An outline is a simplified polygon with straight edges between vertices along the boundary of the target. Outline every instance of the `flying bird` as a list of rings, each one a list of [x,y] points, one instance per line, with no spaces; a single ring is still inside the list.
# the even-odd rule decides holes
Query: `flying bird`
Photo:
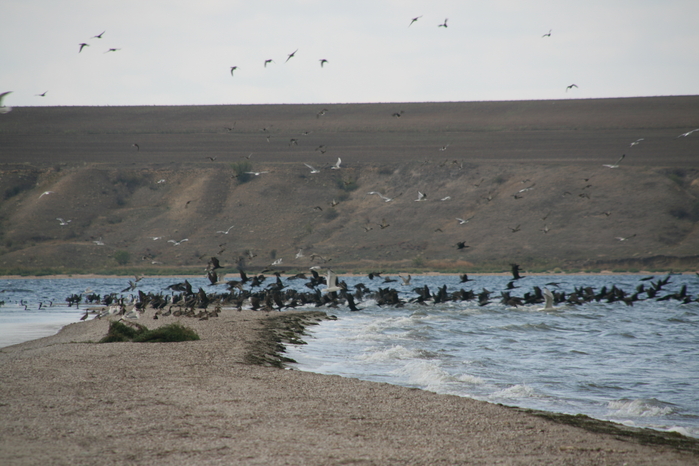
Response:
[[[521,229],[519,223],[515,228],[509,227],[508,227],[512,232],[513,233],[519,232]]]
[[[172,240],[168,240],[169,243],[173,243],[173,246],[177,246],[184,242],[186,242],[189,240],[186,238],[179,241]]]
[[[570,89],[574,88],[572,87],[578,88],[578,86],[576,84],[572,84],[566,87],[566,92]]]
[[[554,297],[550,290],[546,288],[544,288],[543,293],[545,300],[545,307],[537,310],[542,311],[550,311],[558,309],[554,307],[553,304]]]
[[[551,35],[552,30],[550,28],[549,32],[541,36],[543,37],[541,38],[546,37],[550,37]]]
[[[310,165],[306,163],[303,164],[308,167],[311,171],[310,174],[320,173],[320,170],[317,169]]]
[[[297,48],[295,51],[288,55],[288,57],[285,62],[285,63],[289,61],[290,59],[291,58],[295,56],[295,54],[298,50]]]
[[[411,23],[410,21],[409,27],[412,26],[413,23],[418,21],[418,19],[419,19],[424,15],[420,15],[420,16],[412,18]]]
[[[325,109],[323,109],[317,113],[317,118],[326,114],[328,110],[324,108]]]
[[[323,67],[324,67],[325,62],[326,63],[328,63],[328,60],[326,59],[320,59],[319,62],[320,62],[320,66]]]
[[[136,147],[137,151],[140,151],[140,147],[137,143],[133,143],[132,146],[135,147]]]
[[[443,27],[445,28],[449,27],[447,25],[448,18],[447,17],[444,21],[444,23],[438,25],[438,27]]]
[[[0,113],[2,114],[9,113],[12,109],[12,107],[6,106],[4,106],[2,102],[5,96],[11,93],[12,93],[12,91],[8,91],[1,94],[0,95]]]
[[[231,68],[230,66],[230,71],[232,77],[234,74],[234,70],[238,69],[237,68],[237,66],[232,66]]]
[[[339,156],[338,159],[334,166],[329,167],[332,169],[341,169],[341,159]]]
[[[687,137],[693,133],[697,131],[699,131],[699,128],[692,130],[688,132],[681,134],[674,139],[678,139],[682,137]]]
[[[341,291],[342,289],[337,284],[337,277],[335,273],[328,269],[326,281],[326,288],[321,289],[321,293],[325,294],[333,292]]]
[[[468,248],[471,246],[466,245],[465,242],[457,242],[456,245],[457,249],[461,250],[462,249]]]
[[[40,195],[39,199],[45,195],[53,194],[56,192],[50,191],[46,191],[44,192]]]
[[[113,52],[121,50],[120,48],[111,48],[105,52],[105,54],[111,52]]]
[[[427,195],[419,191],[418,192],[418,198],[414,201],[426,201],[426,199]]]
[[[636,145],[640,144],[640,142],[644,140],[644,138],[640,138],[635,141],[630,143],[630,147],[632,147]]]
[[[626,237],[616,237],[617,240],[622,241],[620,242],[626,241],[636,236],[636,234],[633,234],[633,235]]]
[[[440,151],[446,151],[450,144],[447,144],[439,148]]]
[[[84,47],[89,46],[89,44],[85,43],[81,43],[79,44],[80,46],[79,53],[82,52],[82,51]]]
[[[392,201],[392,198],[389,198],[383,195],[379,192],[377,192],[371,191],[373,192],[368,192],[368,195],[372,195],[375,194],[379,196],[384,202],[388,202]]]
[[[467,219],[457,218],[456,219],[459,223],[461,225],[468,223],[474,216],[472,216]]]
[[[215,233],[227,234],[225,235],[229,234],[230,230],[235,226],[230,226],[227,230],[223,231],[218,231]]]
[[[614,164],[606,164],[602,165],[605,167],[612,168],[618,168],[620,162],[624,159],[625,155],[624,153]]]
[[[93,38],[97,38],[101,39],[103,34],[107,31],[103,31],[103,32],[99,34],[92,37]]]
[[[267,171],[262,171],[260,172],[246,172],[244,173],[252,175],[256,176],[259,176],[264,173],[270,173]]]
[[[46,91],[40,94],[36,94],[35,96],[38,96],[45,97],[45,96],[48,91]]]
[[[68,224],[73,220],[68,220],[66,221],[62,218],[56,218],[56,220],[58,220],[61,226],[69,225]]]
[[[265,69],[267,65],[269,63],[271,63],[275,62],[271,59],[267,59],[264,61],[264,65]]]

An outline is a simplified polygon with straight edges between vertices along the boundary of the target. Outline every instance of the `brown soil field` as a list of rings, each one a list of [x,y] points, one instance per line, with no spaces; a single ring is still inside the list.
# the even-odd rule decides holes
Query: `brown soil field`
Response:
[[[228,267],[264,268],[280,258],[282,270],[305,269],[313,264],[331,266],[337,271],[402,270],[455,272],[504,271],[515,261],[528,271],[583,271],[696,270],[699,264],[699,133],[676,137],[699,126],[699,96],[547,101],[158,107],[18,107],[0,119],[0,273],[170,273],[194,271],[215,255]],[[424,202],[416,202],[418,190],[428,195]],[[470,247],[459,250],[455,245],[463,240]],[[618,168],[606,168],[624,155]],[[371,191],[394,199],[386,203]],[[329,168],[341,157],[340,170]],[[321,171],[312,174],[304,162]],[[267,172],[255,177],[244,171]],[[456,218],[471,219],[460,225]],[[57,218],[71,221],[61,226]]]

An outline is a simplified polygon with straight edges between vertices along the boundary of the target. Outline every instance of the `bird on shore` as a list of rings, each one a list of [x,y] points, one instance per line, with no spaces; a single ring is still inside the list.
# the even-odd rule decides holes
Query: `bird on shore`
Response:
[[[58,220],[60,225],[63,226],[67,225],[73,220],[67,220],[67,221],[62,218],[56,218],[56,220]]]
[[[411,23],[410,21],[409,27],[413,25],[412,24],[416,22],[421,18],[422,18],[423,15],[420,15],[420,16],[412,18]]]
[[[56,192],[50,191],[46,191],[44,192],[40,195],[39,199],[46,195],[54,194]]]
[[[687,137],[693,133],[697,131],[699,131],[699,128],[692,130],[685,133],[681,134],[674,139],[678,139],[682,137]]]
[[[644,138],[640,138],[635,141],[630,143],[630,147],[632,147],[636,145],[640,144],[640,142],[644,140]]]
[[[312,174],[320,173],[320,170],[317,169],[310,165],[310,164],[305,163],[303,164],[311,170],[310,174],[311,173]]]
[[[267,64],[275,62],[271,59],[267,59],[265,60],[264,61],[264,66],[266,69]]]
[[[294,57],[296,53],[298,50],[297,48],[295,51],[288,55],[288,57],[285,62],[285,63],[289,61],[292,57]]]
[[[332,169],[341,169],[341,159],[339,156],[338,159],[334,166],[329,167]]]
[[[625,154],[624,154],[613,164],[605,164],[602,166],[607,167],[611,169],[620,167],[619,166],[619,163],[625,158]]]
[[[79,53],[82,52],[83,48],[89,46],[89,44],[85,43],[81,43],[79,44],[80,46]]]
[[[448,27],[447,24],[448,18],[446,18],[443,23],[439,24],[438,27],[442,27],[446,28]]]
[[[324,64],[329,62],[328,61],[327,59],[319,59],[320,64],[321,68],[324,67]]]
[[[419,191],[418,192],[418,198],[414,201],[426,201],[427,195]]]
[[[101,39],[103,35],[106,31],[103,31],[103,32],[97,35],[93,36],[92,37],[92,38],[96,38]]]
[[[230,67],[230,72],[231,76],[234,76],[234,71],[239,67],[235,66],[231,66],[233,67]]]
[[[566,87],[566,92],[571,89],[573,88],[577,88],[579,87],[575,84],[572,84]]]
[[[0,114],[2,114],[9,113],[12,109],[12,107],[7,106],[3,105],[3,99],[9,94],[13,92],[14,91],[8,91],[1,94],[0,95]]]

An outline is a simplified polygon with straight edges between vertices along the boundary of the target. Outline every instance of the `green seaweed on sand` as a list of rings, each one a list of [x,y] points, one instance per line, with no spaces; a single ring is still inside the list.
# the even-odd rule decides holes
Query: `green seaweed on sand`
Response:
[[[130,323],[130,326],[118,321],[112,321],[107,334],[99,343],[124,342],[174,342],[200,340],[200,338],[193,330],[176,323],[171,324],[151,330],[144,326],[136,323]]]

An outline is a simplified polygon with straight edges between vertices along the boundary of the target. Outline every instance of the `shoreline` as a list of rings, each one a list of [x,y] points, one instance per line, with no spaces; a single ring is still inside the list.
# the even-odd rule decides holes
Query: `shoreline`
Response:
[[[56,335],[0,349],[0,462],[15,464],[57,463],[64,464],[291,464],[422,464],[433,463],[588,464],[612,463],[655,464],[699,464],[699,440],[675,434],[629,427],[586,417],[532,411],[415,389],[288,369],[283,344],[300,343],[306,327],[329,317],[322,311],[270,313],[224,309],[219,317],[202,321],[190,318],[152,318],[154,312],[148,309],[138,322],[150,328],[178,321],[200,334],[200,341],[173,343],[122,343],[96,344],[109,327],[106,319],[69,324]]]
[[[627,275],[665,275],[669,274],[676,275],[691,275],[699,272],[687,271],[682,271],[678,272],[670,271],[655,272],[649,271],[627,272],[615,272],[607,270],[597,272],[576,272],[572,273],[560,272],[521,272],[527,274],[521,278],[528,276],[563,276],[567,275],[582,276],[604,276]],[[58,274],[56,275],[29,275],[25,276],[21,275],[0,275],[0,279],[82,279],[115,278],[115,279],[132,277],[134,274],[116,275],[82,274],[78,275],[72,274]],[[404,272],[388,273],[382,273],[382,275],[406,275],[435,276],[453,276],[460,275],[460,273],[429,272],[423,273],[408,273]],[[205,278],[206,274],[194,275],[182,274],[184,275],[144,275],[143,278],[170,278],[174,279],[191,278]],[[466,272],[470,276],[510,276],[511,272],[476,273]],[[368,275],[365,273],[338,273],[337,276],[363,276]],[[282,277],[294,275],[292,273],[280,273]],[[226,275],[236,275],[238,272],[231,272]],[[322,269],[319,273],[323,275]]]

